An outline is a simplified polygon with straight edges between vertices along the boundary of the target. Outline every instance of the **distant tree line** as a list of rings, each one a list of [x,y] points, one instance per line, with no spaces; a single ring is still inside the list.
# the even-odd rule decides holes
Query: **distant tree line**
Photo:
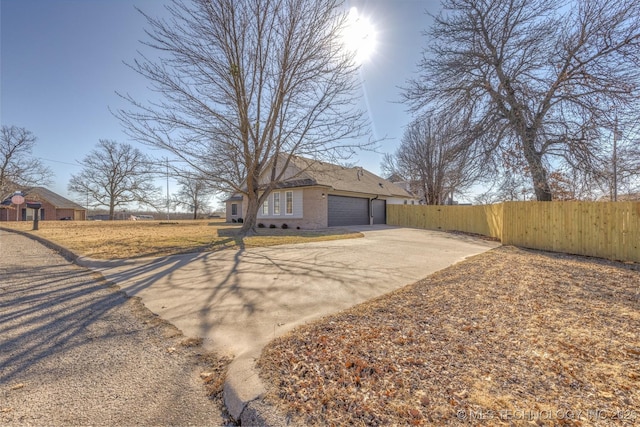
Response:
[[[97,208],[102,207],[106,208],[110,219],[115,219],[117,209],[135,204],[152,207],[158,210],[169,202],[174,206],[187,207],[193,214],[193,218],[197,218],[199,212],[208,208],[211,197],[215,192],[211,182],[191,171],[172,168],[171,174],[178,177],[179,190],[170,201],[163,199],[160,189],[154,184],[156,179],[163,174],[162,162],[143,153],[129,144],[106,140],[100,140],[94,149],[79,163],[82,167],[81,172],[72,176],[68,184],[68,190],[77,195],[78,200],[88,200],[90,207]],[[50,183],[53,172],[32,154],[37,138],[28,130],[22,127],[2,125],[0,137],[0,197],[4,197],[15,191],[28,186],[44,186]]]
[[[165,174],[162,160],[152,158],[129,144],[108,140],[100,140],[97,145],[80,163],[83,168],[80,173],[72,175],[68,185],[68,190],[76,194],[81,200],[86,197],[93,208],[104,207],[108,210],[110,219],[115,219],[119,208],[129,207],[133,204],[140,206],[149,206],[159,211],[168,206],[187,206],[193,213],[193,217],[197,219],[198,211],[206,207],[214,188],[206,180],[192,172],[171,168],[171,176],[178,176],[179,192],[170,200],[164,198],[160,187],[156,185],[156,180]]]

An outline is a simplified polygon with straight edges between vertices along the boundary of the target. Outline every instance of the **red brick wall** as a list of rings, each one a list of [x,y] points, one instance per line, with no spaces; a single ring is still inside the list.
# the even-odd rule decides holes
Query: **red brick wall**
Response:
[[[57,209],[52,205],[46,201],[36,200],[36,197],[29,197],[27,201],[38,201],[42,204],[40,220],[59,220],[65,217],[69,217],[73,220],[85,220],[85,211],[70,209]],[[16,222],[16,212],[15,205],[11,205],[12,209],[0,209],[0,222],[12,221]],[[18,207],[18,221],[23,221],[22,211],[26,208],[26,204],[23,204]],[[28,221],[32,221],[33,210],[27,208],[27,217],[29,217]],[[42,211],[44,211],[44,218],[42,215]]]
[[[16,210],[14,209],[8,209],[2,208],[4,209],[0,209],[0,222],[13,221],[17,220],[16,219]]]

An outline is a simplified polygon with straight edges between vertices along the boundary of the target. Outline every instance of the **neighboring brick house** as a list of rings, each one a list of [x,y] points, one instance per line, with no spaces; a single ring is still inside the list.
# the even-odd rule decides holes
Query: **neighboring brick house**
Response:
[[[291,158],[283,180],[277,189],[273,190],[258,212],[257,222],[268,226],[272,224],[280,228],[284,224],[290,227],[299,227],[303,229],[316,229],[336,226],[386,224],[386,204],[417,204],[417,199],[404,189],[360,167],[346,167],[295,156]],[[236,194],[226,200],[226,222],[238,221],[246,215],[246,196]]]
[[[25,199],[25,203],[17,206],[11,203],[11,198],[14,193],[7,195],[3,198],[2,204],[4,208],[0,210],[0,222],[13,221],[31,221],[35,212],[34,209],[27,208],[26,202],[41,202],[41,207],[39,220],[59,220],[63,219],[76,220],[86,220],[86,209],[80,205],[61,196],[43,187],[31,187],[29,188],[23,188],[20,192]]]

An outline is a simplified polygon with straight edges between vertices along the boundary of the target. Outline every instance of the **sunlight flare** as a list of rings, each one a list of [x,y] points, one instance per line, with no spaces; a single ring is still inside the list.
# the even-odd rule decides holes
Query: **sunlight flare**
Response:
[[[359,65],[369,60],[375,51],[377,43],[375,27],[369,19],[358,12],[357,7],[351,7],[348,15],[346,24],[343,35],[345,46],[349,52],[353,52],[355,61]]]

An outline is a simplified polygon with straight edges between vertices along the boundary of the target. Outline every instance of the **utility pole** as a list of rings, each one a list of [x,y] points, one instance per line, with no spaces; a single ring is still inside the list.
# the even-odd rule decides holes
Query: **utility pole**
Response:
[[[167,156],[166,158],[166,176],[167,196],[166,206],[167,210],[167,220],[169,220],[170,210],[170,204],[169,183],[169,160]]]
[[[617,175],[618,171],[617,158],[617,150],[618,128],[618,117],[616,112],[614,125],[613,146],[613,154],[612,158],[613,162],[613,182],[612,201],[617,202]]]

